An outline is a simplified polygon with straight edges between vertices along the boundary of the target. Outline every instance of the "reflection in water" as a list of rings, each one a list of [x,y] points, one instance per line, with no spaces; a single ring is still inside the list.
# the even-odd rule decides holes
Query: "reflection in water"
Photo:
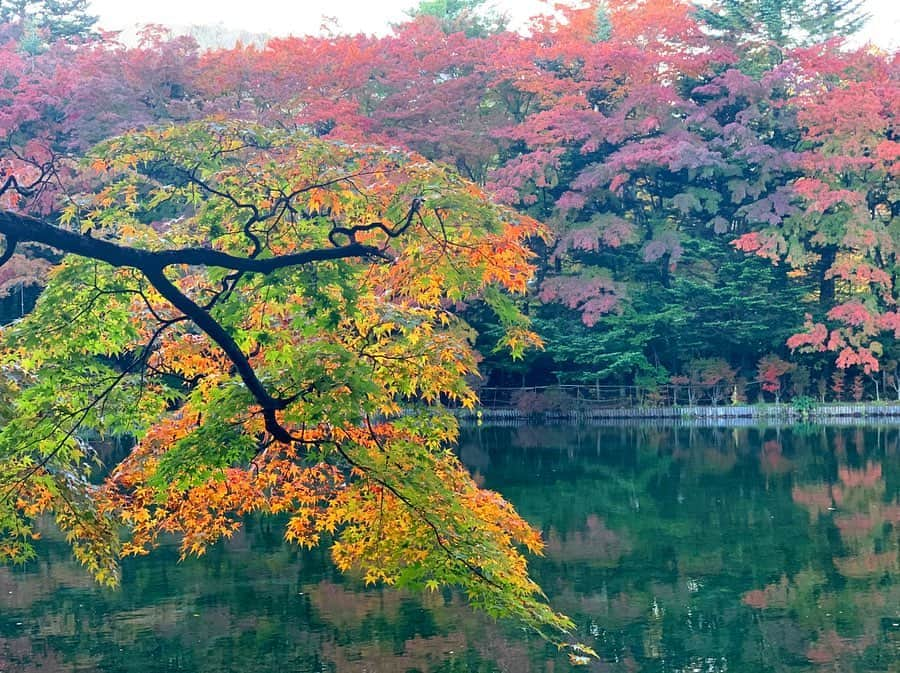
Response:
[[[816,671],[900,672],[900,459],[900,428],[825,428],[557,427],[475,428],[465,433],[459,453],[481,483],[504,493],[546,537],[547,555],[533,561],[533,571],[555,607],[571,615],[579,626],[578,639],[594,646],[603,657],[586,670],[618,672],[791,672]],[[392,590],[365,590],[356,582],[336,574],[323,551],[302,552],[281,542],[278,522],[252,520],[233,540],[202,558],[177,564],[174,547],[126,564],[121,591],[97,588],[70,558],[64,545],[48,530],[40,562],[23,569],[0,569],[0,672],[58,671],[157,672],[170,671],[313,672],[554,672],[570,669],[564,657],[532,635],[474,614],[452,591],[413,596]]]

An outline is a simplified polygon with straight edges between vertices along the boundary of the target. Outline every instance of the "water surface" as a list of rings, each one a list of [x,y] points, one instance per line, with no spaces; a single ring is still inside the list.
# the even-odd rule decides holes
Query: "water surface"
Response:
[[[504,493],[545,536],[547,556],[532,561],[533,572],[555,607],[575,618],[578,639],[595,646],[602,659],[581,670],[620,672],[900,672],[900,431],[897,427],[795,428],[580,427],[558,426],[471,429],[464,434],[459,453],[481,484]],[[446,591],[423,596],[363,587],[333,570],[324,551],[302,552],[282,542],[278,522],[252,519],[235,539],[203,557],[178,564],[174,547],[125,563],[121,591],[97,588],[51,534],[41,548],[41,560],[20,570],[0,569],[0,672],[36,671],[308,673],[551,672],[571,670],[565,656],[523,630],[473,614],[456,594]]]

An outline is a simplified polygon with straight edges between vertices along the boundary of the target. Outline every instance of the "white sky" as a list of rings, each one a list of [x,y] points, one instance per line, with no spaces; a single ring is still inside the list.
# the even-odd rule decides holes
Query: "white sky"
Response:
[[[385,34],[390,23],[402,21],[406,16],[404,11],[419,4],[417,0],[249,0],[97,0],[91,0],[91,11],[100,17],[100,27],[114,30],[129,28],[136,23],[156,23],[173,26],[224,24],[228,28],[278,36],[290,34],[309,34],[317,32],[324,16],[337,18],[341,32]],[[539,0],[495,0],[494,4],[511,15],[527,17],[535,14],[543,3]]]
[[[130,29],[137,23],[156,23],[173,26],[222,24],[229,28],[273,35],[308,34],[317,32],[323,16],[336,17],[343,32],[385,33],[389,23],[403,20],[405,9],[419,4],[416,0],[159,0],[91,0],[92,12],[100,16],[100,27],[112,30]],[[885,48],[896,49],[900,46],[900,0],[865,0],[866,11],[873,16],[862,38]],[[496,0],[495,4],[517,21],[532,15],[542,4],[540,0]]]

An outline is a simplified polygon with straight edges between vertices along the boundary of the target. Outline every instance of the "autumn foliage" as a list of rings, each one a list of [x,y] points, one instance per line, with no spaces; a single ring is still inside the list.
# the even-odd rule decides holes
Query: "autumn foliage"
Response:
[[[516,376],[652,386],[669,381],[692,400],[719,404],[747,390],[780,398],[795,372],[813,373],[822,391],[851,371],[856,391],[900,357],[897,269],[899,57],[870,49],[846,50],[837,41],[784,50],[777,62],[759,58],[758,42],[722,38],[682,0],[614,1],[567,8],[533,22],[528,34],[477,29],[423,14],[386,35],[277,38],[266,44],[201,51],[194,41],[150,26],[132,48],[108,36],[44,41],[27,51],[15,22],[0,27],[0,133],[7,143],[0,157],[1,296],[33,284],[44,288],[35,308],[4,329],[0,379],[3,554],[27,558],[33,517],[52,511],[80,557],[101,580],[114,582],[120,555],[145,553],[167,533],[177,533],[187,555],[233,533],[248,511],[284,514],[287,538],[307,546],[328,542],[337,566],[374,580],[428,588],[461,584],[474,604],[540,628],[566,628],[527,576],[522,548],[539,551],[541,540],[499,495],[477,488],[451,452],[457,433],[446,407],[473,405],[479,360],[495,382]],[[98,485],[89,479],[96,442],[125,437],[135,446]]]
[[[538,341],[508,297],[524,291],[532,272],[525,240],[542,232],[537,222],[491,203],[477,186],[410,152],[350,145],[219,119],[123,135],[98,146],[69,174],[57,173],[57,226],[10,212],[2,220],[9,247],[27,239],[72,252],[55,265],[34,311],[3,330],[4,425],[0,433],[4,461],[3,552],[12,559],[28,558],[33,517],[51,511],[79,557],[101,582],[116,583],[119,556],[147,553],[163,534],[178,534],[183,554],[202,554],[211,543],[233,534],[250,511],[288,515],[286,538],[309,548],[327,539],[337,566],[369,581],[432,589],[449,584],[463,587],[472,603],[497,616],[513,616],[539,629],[563,630],[569,623],[542,602],[518,548],[539,552],[543,542],[500,496],[478,488],[451,451],[458,430],[443,405],[476,403],[469,379],[477,366],[469,327],[448,309],[459,301],[478,301],[495,308],[507,328],[504,344],[514,355]],[[87,481],[96,453],[87,436],[101,441],[130,436],[136,445],[98,486]],[[22,206],[40,211],[44,203],[25,193]]]
[[[555,15],[534,20],[527,35],[506,31],[487,33],[483,25],[423,13],[381,38],[342,35],[274,39],[263,47],[245,46],[201,52],[191,40],[150,27],[133,49],[100,39],[84,45],[53,41],[39,54],[24,54],[11,39],[3,51],[6,103],[0,110],[0,129],[14,142],[4,170],[27,176],[47,160],[46,151],[82,153],[91,144],[132,127],[197,120],[210,114],[303,130],[333,140],[404,147],[450,165],[496,197],[550,224],[555,240],[537,247],[536,329],[548,335],[566,328],[542,323],[579,319],[594,332],[645,330],[642,344],[609,343],[597,363],[624,352],[634,364],[611,375],[605,365],[586,373],[552,343],[531,372],[535,383],[544,383],[552,370],[568,377],[609,378],[609,383],[634,383],[653,374],[657,360],[671,376],[685,373],[692,359],[722,356],[754,380],[753,363],[770,354],[810,364],[818,380],[827,379],[834,367],[876,374],[883,359],[896,359],[893,223],[897,215],[896,172],[897,58],[871,49],[847,50],[836,40],[783,49],[777,64],[759,54],[764,37],[716,32],[690,4],[676,0],[645,0],[561,6]],[[689,303],[696,289],[717,294],[722,311],[746,315],[743,323],[727,324],[729,351],[711,341],[705,349],[687,327],[716,319]],[[741,287],[726,288],[734,270],[756,275],[757,305],[749,307]],[[763,272],[737,252],[754,255],[776,266]],[[488,357],[498,383],[506,376],[504,360]],[[765,294],[784,296],[784,305],[766,312]],[[635,317],[655,310],[664,315],[652,325]],[[765,327],[772,336],[766,343],[752,332]],[[799,22],[812,26],[814,11]]]

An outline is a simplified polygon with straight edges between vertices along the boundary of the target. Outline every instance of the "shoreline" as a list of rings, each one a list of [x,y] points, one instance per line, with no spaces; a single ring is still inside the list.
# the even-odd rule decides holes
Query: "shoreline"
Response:
[[[808,422],[813,423],[835,419],[888,419],[900,422],[900,402],[887,403],[827,403],[798,408],[790,404],[768,404],[746,405],[591,408],[565,411],[560,410],[529,413],[513,408],[500,408],[478,407],[472,410],[464,409],[454,410],[457,416],[465,420],[538,422],[542,421],[646,421],[650,420],[675,421],[767,421]]]

